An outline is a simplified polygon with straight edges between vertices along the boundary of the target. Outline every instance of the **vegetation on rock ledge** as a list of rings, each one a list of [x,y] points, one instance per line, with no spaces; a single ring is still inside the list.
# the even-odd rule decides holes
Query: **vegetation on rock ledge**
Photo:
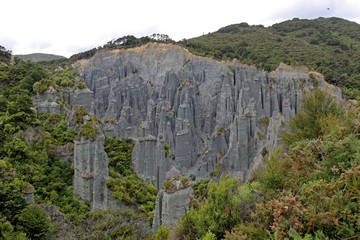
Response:
[[[136,205],[139,210],[147,214],[148,214],[149,220],[152,219],[155,203],[157,191],[153,185],[144,183],[136,174],[131,165],[131,156],[134,145],[134,142],[130,139],[123,139],[112,137],[105,137],[105,150],[107,153],[109,160],[109,168],[110,178],[107,183],[108,186],[112,191],[115,198],[131,205]]]

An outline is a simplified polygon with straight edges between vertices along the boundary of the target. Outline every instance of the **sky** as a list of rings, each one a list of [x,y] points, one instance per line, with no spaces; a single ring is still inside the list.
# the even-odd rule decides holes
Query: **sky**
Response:
[[[0,6],[0,44],[15,54],[48,53],[69,57],[74,54],[100,46],[111,40],[127,35],[133,35],[137,37],[146,36],[156,33],[166,34],[174,40],[187,39],[216,31],[220,28],[232,24],[246,22],[250,24],[269,26],[276,23],[295,18],[310,19],[321,17],[340,17],[360,24],[360,0],[183,0],[179,1],[163,0],[2,0]]]

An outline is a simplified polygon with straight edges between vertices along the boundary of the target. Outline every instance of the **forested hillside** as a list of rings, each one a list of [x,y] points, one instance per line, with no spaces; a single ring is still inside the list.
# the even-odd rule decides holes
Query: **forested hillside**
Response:
[[[235,24],[224,27],[215,32],[206,34],[192,39],[184,39],[176,43],[198,55],[211,57],[220,60],[226,60],[230,61],[235,58],[244,63],[255,65],[268,71],[276,69],[280,63],[284,63],[295,66],[306,66],[323,74],[328,82],[340,86],[347,97],[360,99],[360,24],[343,19],[332,17],[334,18],[302,19],[296,18],[266,27],[262,25],[250,25],[246,23]],[[83,58],[90,58],[98,51],[102,49],[127,48],[141,45],[151,41],[174,42],[166,34],[155,34],[150,36],[139,38],[132,36],[125,36],[98,47],[85,52],[74,55],[69,59],[73,61]]]
[[[25,61],[38,62],[54,61],[59,60],[65,60],[66,58],[62,56],[52,54],[36,53],[32,53],[34,54],[16,55],[16,57],[21,59]]]
[[[276,24],[269,27],[265,27],[261,25],[251,26],[246,23],[235,24],[224,27],[215,32],[191,39],[185,39],[179,43],[194,53],[204,56],[213,57],[217,59],[231,60],[235,58],[245,63],[254,64],[269,71],[273,70],[278,67],[280,62],[299,66],[303,65],[322,73],[327,81],[341,87],[344,92],[350,97],[355,98],[360,96],[360,25],[340,18],[319,18],[314,20],[300,19],[295,19]]]

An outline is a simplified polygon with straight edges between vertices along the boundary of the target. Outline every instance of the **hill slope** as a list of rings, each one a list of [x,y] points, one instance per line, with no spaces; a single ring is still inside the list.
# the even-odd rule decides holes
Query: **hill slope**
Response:
[[[44,62],[58,60],[63,59],[67,59],[63,56],[55,55],[51,54],[39,53],[35,53],[31,54],[21,55],[17,55],[15,56],[21,59],[26,61],[39,62]]]
[[[305,65],[324,74],[326,80],[341,87],[347,95],[353,97],[360,96],[360,25],[340,18],[320,18],[312,20],[296,19],[276,24],[270,27],[265,27],[261,25],[255,26],[251,26],[246,23],[235,24],[224,27],[215,32],[195,38],[181,41],[180,44],[184,46],[194,53],[204,56],[209,56],[218,59],[231,59],[236,58],[243,62],[256,65],[267,70],[273,70],[282,62],[292,65]]]

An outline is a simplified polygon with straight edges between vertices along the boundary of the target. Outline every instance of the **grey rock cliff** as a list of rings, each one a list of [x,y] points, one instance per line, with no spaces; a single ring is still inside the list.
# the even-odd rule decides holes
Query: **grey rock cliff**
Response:
[[[174,192],[168,193],[164,190],[160,190],[157,197],[155,211],[152,227],[155,233],[160,226],[167,226],[171,229],[175,224],[186,212],[189,208],[190,202],[190,194],[191,192],[189,187],[187,188],[178,190]]]
[[[84,200],[89,201],[92,210],[100,209],[120,208],[124,205],[115,200],[106,185],[106,181],[109,175],[108,170],[108,160],[106,152],[104,150],[104,135],[100,134],[97,139],[94,140],[83,137],[75,141],[74,154],[74,175],[73,184],[75,196],[79,197]]]
[[[302,97],[315,86],[326,89],[334,95],[341,96],[341,92],[324,81],[321,75],[302,68],[295,68],[280,64],[278,69],[270,73],[242,64],[237,61],[221,62],[207,58],[195,56],[177,45],[157,43],[150,43],[136,48],[98,51],[91,59],[77,61],[74,66],[88,87],[83,92],[65,94],[63,98],[71,104],[83,106],[90,112],[106,122],[104,129],[105,134],[134,139],[136,143],[132,156],[133,167],[138,175],[146,182],[154,184],[157,188],[161,189],[168,173],[173,169],[177,169],[181,175],[188,176],[192,175],[198,179],[209,178],[212,172],[219,167],[242,180],[248,179],[252,168],[260,164],[264,154],[274,148],[279,143],[278,134],[284,123],[289,120],[299,111]],[[103,141],[101,137],[94,141],[81,139],[75,143],[74,161],[75,167],[74,189],[79,196],[91,202],[93,209],[108,208],[110,196],[105,183],[107,176],[107,159],[103,150]],[[189,188],[169,193],[161,190],[158,195],[154,220],[155,229],[160,225],[171,226],[184,212],[189,200]]]
[[[279,121],[280,117],[286,121],[292,118],[300,107],[300,101],[304,94],[316,85],[324,88],[328,86],[319,74],[311,73],[306,69],[296,68],[282,65],[275,71],[270,73],[236,62],[219,62],[211,59],[195,56],[179,46],[170,44],[150,43],[140,47],[128,49],[100,51],[91,59],[78,61],[74,65],[90,90],[92,96],[86,102],[93,102],[93,113],[100,118],[113,120],[106,125],[106,134],[133,138],[136,142],[133,154],[133,164],[136,172],[144,181],[153,183],[160,190],[167,172],[174,166],[187,176],[191,174],[199,178],[207,178],[217,165],[221,164],[222,168],[243,180],[248,177],[249,170],[259,158],[259,153],[269,140],[273,141],[277,132],[270,129],[262,133],[259,120],[266,117],[272,121]],[[166,157],[163,147],[167,143],[170,147],[169,153]],[[333,88],[331,92],[341,94],[337,89]]]

